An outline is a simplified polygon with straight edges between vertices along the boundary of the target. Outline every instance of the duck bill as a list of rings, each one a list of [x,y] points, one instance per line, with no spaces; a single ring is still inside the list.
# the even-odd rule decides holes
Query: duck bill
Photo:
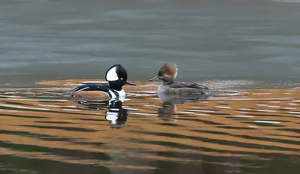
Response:
[[[159,79],[159,78],[160,77],[156,76],[153,78],[149,79],[149,81],[151,81]]]
[[[127,81],[126,80],[125,84],[130,85],[136,86],[136,85]]]

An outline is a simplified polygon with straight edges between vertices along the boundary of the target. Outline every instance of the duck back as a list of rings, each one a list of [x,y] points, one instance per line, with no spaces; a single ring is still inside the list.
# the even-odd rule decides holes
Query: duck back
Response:
[[[208,94],[209,92],[208,88],[202,85],[197,84],[197,83],[179,82],[174,82],[168,85],[160,85],[158,89],[158,93],[175,94]]]

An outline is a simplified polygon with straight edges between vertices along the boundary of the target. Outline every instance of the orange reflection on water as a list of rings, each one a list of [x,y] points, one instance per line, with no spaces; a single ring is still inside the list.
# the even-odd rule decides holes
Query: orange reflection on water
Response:
[[[300,109],[299,89],[268,89],[215,92],[212,96],[195,99],[169,97],[161,99],[155,93],[157,86],[147,82],[136,82],[136,87],[124,86],[128,96],[124,102],[116,101],[102,101],[98,100],[88,101],[61,97],[69,90],[82,82],[78,80],[68,80],[66,81],[44,82],[42,84],[57,86],[50,88],[24,89],[2,89],[0,93],[0,125],[0,163],[9,168],[13,162],[7,162],[1,161],[1,156],[21,157],[25,162],[30,159],[55,161],[66,164],[85,165],[93,168],[104,167],[106,172],[118,170],[123,171],[164,171],[171,167],[178,167],[178,172],[184,170],[180,166],[190,166],[189,172],[202,170],[202,168],[210,166],[214,169],[223,169],[227,172],[233,171],[248,172],[264,168],[272,170],[273,163],[284,163],[283,156],[290,160],[288,166],[299,165],[299,124]],[[39,165],[25,170],[33,171],[40,170]],[[165,163],[177,165],[164,166]]]

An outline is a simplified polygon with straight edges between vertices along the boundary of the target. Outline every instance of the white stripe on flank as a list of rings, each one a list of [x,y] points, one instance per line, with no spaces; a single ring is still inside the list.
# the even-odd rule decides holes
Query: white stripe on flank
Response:
[[[87,89],[91,87],[87,87],[83,88],[77,91],[85,91],[83,90]]]

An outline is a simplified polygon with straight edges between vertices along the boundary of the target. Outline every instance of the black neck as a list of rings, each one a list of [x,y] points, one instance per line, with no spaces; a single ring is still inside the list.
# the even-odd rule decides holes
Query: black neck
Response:
[[[122,86],[124,85],[120,84],[120,82],[116,81],[112,81],[114,82],[109,82],[110,88],[114,89],[118,91],[122,90]]]

